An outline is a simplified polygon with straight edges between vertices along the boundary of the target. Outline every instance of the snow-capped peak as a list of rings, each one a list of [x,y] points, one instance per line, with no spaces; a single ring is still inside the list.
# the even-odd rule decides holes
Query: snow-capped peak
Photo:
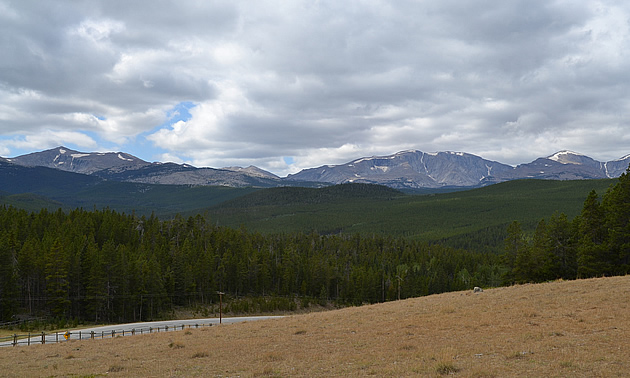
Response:
[[[562,164],[574,164],[577,162],[573,161],[572,161],[571,157],[585,157],[585,155],[571,151],[567,150],[563,150],[563,151],[556,152],[556,153],[552,155],[547,157],[547,159],[552,160],[558,162]]]

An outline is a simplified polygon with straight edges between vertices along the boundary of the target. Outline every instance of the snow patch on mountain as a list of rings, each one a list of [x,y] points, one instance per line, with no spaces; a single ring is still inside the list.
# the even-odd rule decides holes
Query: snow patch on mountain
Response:
[[[572,156],[580,157],[584,157],[584,155],[572,151],[566,150],[562,151],[560,151],[548,157],[547,158],[547,159],[555,161],[562,164],[578,164],[578,163],[569,159]]]
[[[386,172],[391,168],[387,166],[375,166],[370,169],[375,170],[380,170],[385,173]]]

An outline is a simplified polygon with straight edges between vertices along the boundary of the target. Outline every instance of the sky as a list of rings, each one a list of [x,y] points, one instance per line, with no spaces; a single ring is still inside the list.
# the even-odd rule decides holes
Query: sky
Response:
[[[514,166],[564,149],[582,153],[600,161],[615,160],[630,153],[630,1],[481,0],[312,1],[290,0],[223,1],[105,0],[0,0],[0,157],[12,157],[62,145],[82,152],[123,151],[148,161],[187,163],[199,167],[256,166],[281,176],[326,164],[342,164],[361,157],[388,155],[405,150],[466,152]]]

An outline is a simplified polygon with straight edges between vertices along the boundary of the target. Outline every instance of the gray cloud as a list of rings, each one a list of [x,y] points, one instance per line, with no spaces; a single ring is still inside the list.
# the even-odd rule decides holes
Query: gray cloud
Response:
[[[67,1],[45,2],[0,0],[0,154],[8,155],[61,143],[91,148],[113,145],[146,159],[165,159],[215,167],[253,164],[282,175],[311,166],[340,163],[362,156],[393,153],[405,149],[465,151],[515,165],[566,147],[604,161],[628,154],[630,94],[629,90],[630,6],[614,1],[398,1],[394,3],[375,1],[225,1],[221,2],[171,1]],[[181,102],[192,102],[191,118],[168,124],[168,113]],[[145,151],[148,142],[155,152]]]

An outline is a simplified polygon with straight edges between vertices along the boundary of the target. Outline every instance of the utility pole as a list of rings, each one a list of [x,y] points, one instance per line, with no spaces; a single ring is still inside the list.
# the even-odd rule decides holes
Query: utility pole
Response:
[[[220,324],[222,324],[222,297],[225,293],[218,291],[217,292],[218,296],[219,294],[220,302]]]

